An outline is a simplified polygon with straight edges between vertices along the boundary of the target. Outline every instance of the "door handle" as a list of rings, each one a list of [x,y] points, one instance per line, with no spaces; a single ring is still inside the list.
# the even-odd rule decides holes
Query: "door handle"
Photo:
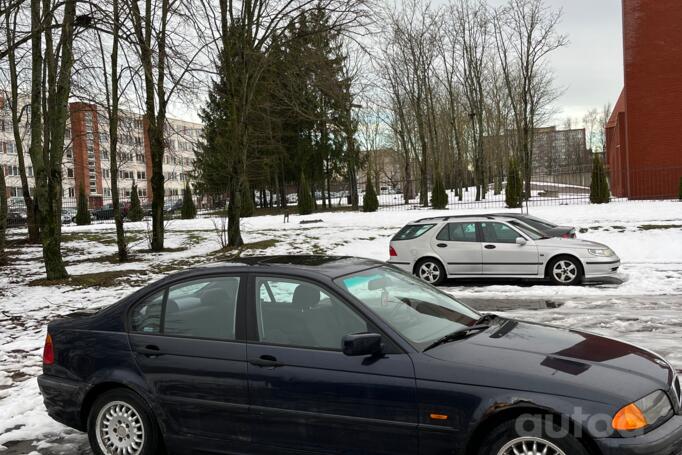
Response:
[[[489,250],[496,249],[496,246],[495,245],[487,244],[489,245],[485,245],[484,248],[489,249]]]
[[[156,345],[152,345],[150,344],[141,349],[141,353],[148,357],[152,358],[157,357],[160,355],[162,355],[160,351],[160,347]]]
[[[441,243],[440,243],[436,245],[437,247],[442,248],[446,248],[447,246],[447,244]]]
[[[277,361],[276,357],[269,355],[263,355],[258,358],[249,361],[250,364],[261,368],[269,368],[271,369],[285,366],[285,364]]]

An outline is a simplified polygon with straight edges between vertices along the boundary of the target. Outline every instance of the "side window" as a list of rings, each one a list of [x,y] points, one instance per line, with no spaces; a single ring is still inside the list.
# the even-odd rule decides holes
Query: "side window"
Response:
[[[327,293],[316,285],[306,282],[281,278],[263,278],[256,279],[256,304],[259,338],[261,342],[274,344],[330,350],[340,350],[343,336],[349,334],[367,332],[368,326],[364,319],[344,303]]]
[[[236,314],[240,277],[214,277],[180,284],[170,288],[167,298],[163,331],[164,335],[219,339],[224,340],[234,340],[236,328]]]
[[[437,237],[437,240],[445,241],[464,242],[477,242],[476,229],[476,223],[448,223],[440,232]]]
[[[130,327],[132,332],[139,332],[151,334],[159,334],[161,330],[161,315],[164,296],[164,290],[149,297],[134,307],[131,316],[131,322]]]
[[[485,241],[491,243],[515,243],[520,234],[509,226],[502,223],[482,223]]]

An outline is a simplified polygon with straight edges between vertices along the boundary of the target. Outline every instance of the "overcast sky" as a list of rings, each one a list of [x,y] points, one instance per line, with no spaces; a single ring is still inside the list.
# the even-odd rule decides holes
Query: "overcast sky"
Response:
[[[561,33],[568,35],[569,45],[555,52],[550,59],[557,84],[566,91],[558,101],[555,121],[561,125],[566,117],[581,119],[591,108],[599,108],[608,102],[615,104],[623,86],[622,15],[621,0],[545,0],[548,5],[563,9],[563,17],[560,25]],[[506,0],[488,0],[491,5],[502,5]]]
[[[593,108],[600,108],[607,102],[615,104],[623,86],[622,18],[621,7],[621,0],[545,0],[548,5],[564,10],[559,32],[567,35],[569,39],[568,45],[552,54],[550,63],[555,75],[556,84],[565,91],[556,104],[556,111],[554,123],[562,127],[566,118],[570,117],[580,123],[585,113]],[[172,112],[176,117],[198,120],[194,106],[173,106]],[[507,0],[487,0],[492,7],[504,4]],[[446,0],[433,0],[435,4],[448,2]]]

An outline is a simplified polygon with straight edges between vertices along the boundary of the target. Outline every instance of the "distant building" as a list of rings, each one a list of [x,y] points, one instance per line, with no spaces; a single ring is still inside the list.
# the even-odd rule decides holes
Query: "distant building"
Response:
[[[82,185],[89,198],[90,207],[99,207],[111,201],[111,178],[108,119],[94,105],[83,103],[70,103],[70,118],[67,124],[63,165],[63,196],[66,200],[64,205],[73,205],[79,190]],[[120,200],[129,200],[133,181],[137,183],[139,196],[143,199],[151,197],[151,155],[149,141],[143,116],[131,113],[122,113],[119,126],[118,165]],[[200,136],[202,125],[168,118],[166,126],[166,136],[167,146],[163,166],[166,196],[173,198],[180,197],[193,168],[195,145]],[[10,203],[23,204],[17,152],[13,134],[9,110],[0,105],[0,161],[6,177],[7,191]],[[25,163],[29,180],[33,179],[33,170],[28,152],[30,139],[26,125],[22,125]],[[33,192],[33,181],[28,184]]]
[[[612,193],[617,196],[637,199],[677,197],[682,176],[682,83],[682,7],[681,0],[622,0],[625,85],[606,129],[606,160],[610,169]]]
[[[533,162],[533,174],[538,175],[555,175],[580,173],[591,167],[593,156],[592,151],[587,146],[585,129],[571,129],[559,130],[555,127],[536,129],[535,136]]]

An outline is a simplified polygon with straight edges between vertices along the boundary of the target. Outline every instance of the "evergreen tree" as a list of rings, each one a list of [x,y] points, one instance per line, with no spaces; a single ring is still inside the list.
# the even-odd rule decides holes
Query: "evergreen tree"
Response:
[[[494,177],[494,195],[499,195],[502,193],[503,187],[502,177],[498,174]]]
[[[196,216],[197,210],[194,202],[192,190],[188,180],[185,187],[183,194],[183,201],[181,211],[181,218],[186,220],[189,219],[194,219]]]
[[[91,218],[90,213],[88,207],[88,199],[83,186],[81,183],[79,190],[78,198],[76,219],[75,220],[77,225],[91,225]]]
[[[434,186],[432,192],[432,197],[431,202],[433,208],[441,210],[446,208],[448,204],[448,197],[440,172],[436,172]]]
[[[131,190],[131,206],[127,214],[127,218],[131,221],[136,222],[141,221],[144,217],[144,211],[141,206],[136,182],[134,180]]]
[[[298,200],[298,211],[300,215],[307,215],[313,213],[315,209],[315,202],[312,196],[310,188],[305,177],[305,175],[302,171],[301,173],[299,185]]]
[[[506,204],[508,208],[517,208],[521,207],[523,198],[523,186],[520,172],[517,161],[514,159],[510,159],[509,164],[505,198]]]
[[[602,161],[598,155],[595,155],[593,161],[592,179],[590,187],[590,201],[595,204],[602,204],[610,202],[610,191],[606,172]]]
[[[682,200],[682,176],[680,179],[679,189],[679,193],[678,197],[681,202]]]
[[[368,172],[367,177],[366,190],[363,199],[363,212],[376,212],[379,207],[379,203],[375,188],[372,182],[371,177],[371,173]]]

